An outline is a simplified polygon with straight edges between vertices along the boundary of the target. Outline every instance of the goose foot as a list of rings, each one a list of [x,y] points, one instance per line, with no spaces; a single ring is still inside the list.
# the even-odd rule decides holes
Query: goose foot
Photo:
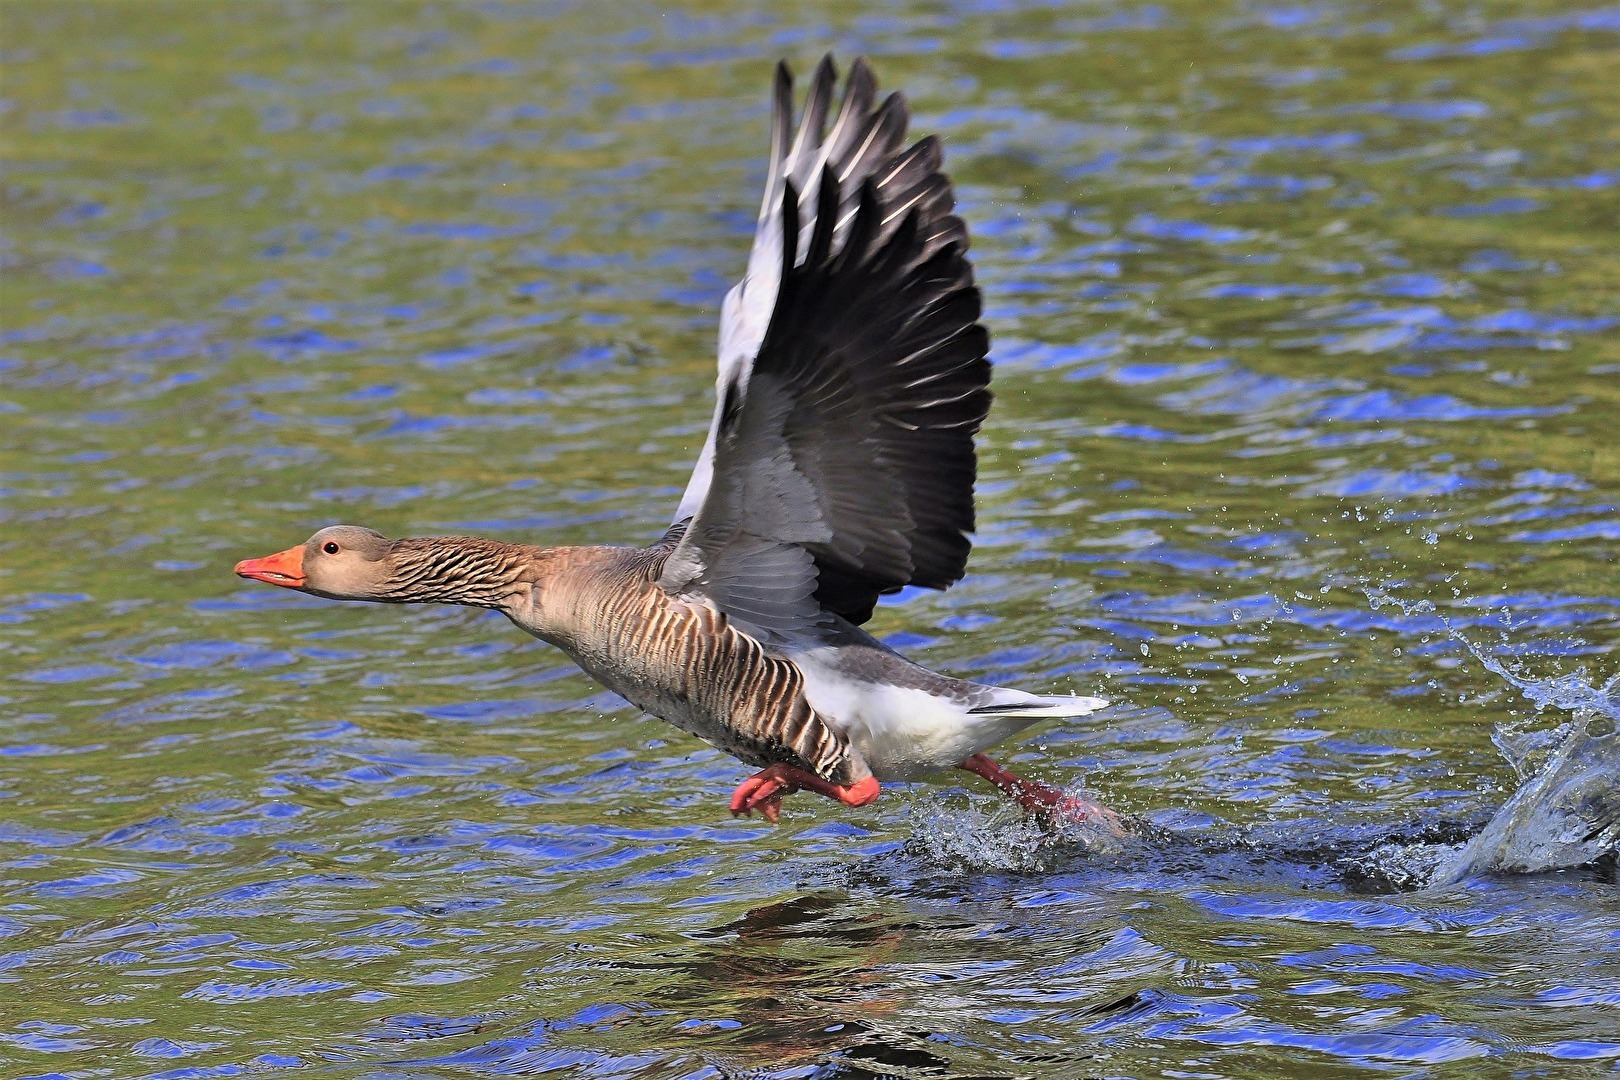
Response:
[[[971,756],[955,767],[986,778],[1030,815],[1050,825],[1056,826],[1066,823],[1088,823],[1100,825],[1115,835],[1123,837],[1129,832],[1118,815],[1095,801],[1016,775],[981,753]]]
[[[880,794],[880,785],[874,777],[869,776],[854,785],[844,786],[832,784],[806,771],[791,766],[778,764],[768,767],[742,783],[733,793],[729,806],[731,813],[737,816],[748,816],[757,809],[763,818],[773,824],[779,821],[782,798],[802,789],[813,791],[853,807],[865,806],[875,800]]]

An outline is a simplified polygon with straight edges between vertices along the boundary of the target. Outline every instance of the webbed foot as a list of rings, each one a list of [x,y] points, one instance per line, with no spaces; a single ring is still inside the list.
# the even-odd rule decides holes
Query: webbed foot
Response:
[[[1095,801],[1014,774],[981,753],[976,754],[960,763],[955,767],[986,778],[1030,815],[1052,826],[1059,826],[1067,823],[1099,825],[1116,836],[1123,837],[1130,833],[1120,816]]]
[[[729,805],[732,815],[747,816],[757,809],[769,823],[779,822],[782,798],[800,790],[813,791],[853,807],[865,806],[878,798],[881,789],[877,780],[870,775],[853,785],[835,785],[809,772],[792,766],[779,764],[770,766],[746,780],[734,791]]]

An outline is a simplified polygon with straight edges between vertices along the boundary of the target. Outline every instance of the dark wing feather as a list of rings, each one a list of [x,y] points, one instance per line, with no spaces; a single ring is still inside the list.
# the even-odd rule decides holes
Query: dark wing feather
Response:
[[[729,366],[723,330],[720,395],[710,441],[682,508],[693,518],[660,579],[671,591],[700,593],[758,633],[795,635],[826,626],[825,610],[857,623],[869,617],[877,596],[913,584],[943,589],[963,576],[973,526],[974,436],[990,405],[987,333],[979,324],[980,301],[965,254],[967,240],[934,138],[901,150],[908,114],[898,94],[873,109],[874,87],[866,65],[857,61],[831,132],[819,135],[830,98],[830,64],[819,67],[798,135],[768,179],[781,190],[768,233],[777,237],[774,269],[756,268],[758,241],[742,291],[765,279],[775,283],[771,315],[752,357]],[[774,145],[785,145],[780,106]]]
[[[728,293],[722,309],[718,347],[718,392],[733,382],[745,382],[774,313],[784,259],[781,207],[787,184],[797,190],[800,227],[789,250],[801,262],[818,212],[820,175],[829,166],[841,182],[835,246],[841,245],[851,225],[863,180],[873,177],[889,206],[908,205],[919,200],[918,182],[929,180],[944,190],[945,208],[939,224],[955,228],[966,248],[966,234],[959,220],[948,216],[951,206],[949,187],[943,176],[933,177],[941,163],[937,140],[927,138],[908,151],[902,151],[908,116],[903,98],[893,94],[874,109],[877,85],[868,65],[858,58],[852,66],[835,116],[832,108],[837,79],[831,57],[824,57],[814,70],[799,127],[793,128],[792,78],[784,62],[777,66],[773,97],[771,146],[764,195],[745,275]],[[704,499],[712,473],[716,429],[713,425],[673,520],[677,522],[693,517]]]

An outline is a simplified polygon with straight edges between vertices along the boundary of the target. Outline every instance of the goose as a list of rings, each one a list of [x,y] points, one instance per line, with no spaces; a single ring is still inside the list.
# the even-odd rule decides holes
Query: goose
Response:
[[[467,605],[497,610],[523,630],[562,650],[589,675],[633,704],[761,770],[735,788],[728,809],[778,822],[783,797],[803,789],[857,808],[873,803],[885,783],[916,781],[956,768],[983,777],[1029,813],[1049,821],[1087,821],[1121,833],[1121,819],[1092,800],[1013,774],[984,751],[1040,720],[1090,715],[1109,703],[1096,697],[1040,695],[952,678],[913,663],[863,629],[879,598],[910,586],[945,590],[964,576],[974,522],[975,436],[991,405],[989,342],[967,252],[969,241],[935,135],[905,146],[910,111],[898,92],[878,101],[876,80],[864,59],[853,63],[834,114],[837,75],[830,55],[816,67],[796,127],[792,76],[785,62],[776,67],[765,194],[744,275],[721,304],[716,408],[700,456],[668,530],[650,547],[545,547],[462,536],[393,539],[354,524],[323,527],[301,545],[235,565],[240,577],[336,600]]]

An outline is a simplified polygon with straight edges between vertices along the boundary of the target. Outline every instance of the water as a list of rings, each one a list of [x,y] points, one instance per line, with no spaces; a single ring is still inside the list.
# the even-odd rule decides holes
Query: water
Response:
[[[1491,740],[1516,772],[1519,786],[1483,827],[1464,841],[1450,845],[1385,843],[1354,867],[1369,878],[1356,883],[1364,887],[1380,879],[1394,888],[1454,885],[1482,873],[1537,873],[1605,864],[1611,872],[1620,846],[1620,742],[1615,727],[1620,718],[1620,674],[1599,686],[1588,682],[1585,667],[1551,679],[1526,674],[1457,631],[1443,614],[1438,616],[1448,632],[1487,671],[1511,684],[1534,705],[1534,718],[1549,709],[1573,715],[1573,719],[1550,728],[1533,720],[1497,724]],[[1435,615],[1435,605],[1427,600],[1412,604],[1376,588],[1367,591],[1374,608],[1392,605],[1407,615]]]
[[[1615,693],[1620,473],[1611,430],[1618,400],[1614,9],[1551,4],[965,4],[896,2],[784,14],[769,6],[8,4],[0,14],[0,216],[0,1074],[201,1077],[319,1066],[342,1075],[933,1076],[1612,1075],[1620,1056],[1620,908],[1608,846],[1615,746],[1598,704]],[[788,54],[803,72],[829,44],[911,94],[920,130],[944,134],[995,335],[998,401],[984,436],[979,543],[963,586],[885,605],[876,632],[953,675],[1123,703],[1004,747],[1013,768],[1086,789],[1145,822],[1143,841],[1116,850],[1032,831],[976,786],[898,789],[859,813],[799,796],[776,829],[723,814],[741,767],[606,695],[545,648],[480,612],[338,605],[237,582],[229,567],[345,519],[397,534],[459,531],[577,543],[643,541],[663,527],[707,423],[715,309],[743,260],[760,180],[770,62]]]

